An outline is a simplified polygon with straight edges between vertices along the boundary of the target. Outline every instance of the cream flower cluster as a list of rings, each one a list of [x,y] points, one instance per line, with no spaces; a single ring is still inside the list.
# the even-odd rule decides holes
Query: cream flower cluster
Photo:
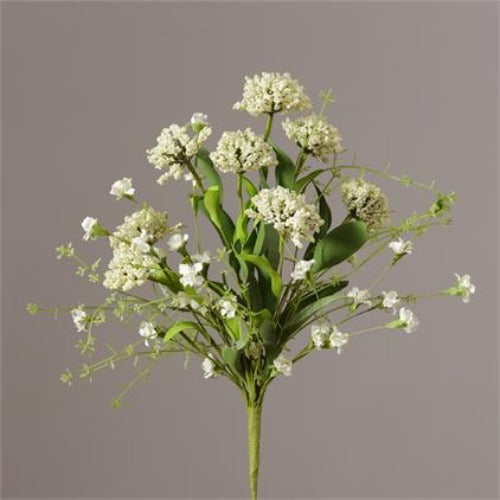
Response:
[[[130,243],[136,238],[147,235],[147,241],[151,244],[156,243],[174,228],[169,228],[167,223],[168,217],[166,212],[159,212],[150,207],[145,207],[125,217],[123,223],[117,227],[115,231],[110,238],[111,246],[114,247],[124,243]]]
[[[124,218],[124,222],[116,228],[115,232],[110,237],[110,244],[113,249],[113,256],[108,266],[103,283],[104,287],[109,289],[126,291],[136,286],[142,285],[148,278],[152,269],[157,268],[159,260],[158,256],[150,253],[152,245],[159,241],[166,234],[177,229],[168,227],[166,213],[156,211],[150,207],[145,207]]]
[[[120,244],[114,248],[113,256],[104,275],[103,287],[113,290],[127,291],[135,287],[144,284],[149,277],[152,269],[158,266],[158,258],[152,255],[143,253],[136,245]]]
[[[211,127],[205,126],[197,133],[193,136],[189,135],[187,126],[181,126],[173,124],[168,127],[163,129],[157,139],[157,145],[146,151],[148,160],[154,167],[160,170],[167,170],[157,180],[158,184],[162,184],[170,178],[177,180],[185,173],[186,164],[197,152],[210,135],[212,131]]]
[[[342,198],[351,216],[365,223],[368,228],[371,229],[381,225],[389,216],[387,197],[377,185],[367,182],[362,179],[349,179],[342,184]]]
[[[303,195],[287,189],[283,187],[279,186],[271,189],[263,189],[251,199],[252,207],[246,211],[248,216],[272,225],[283,237],[290,238],[293,244],[299,248],[303,247],[302,238],[310,242],[314,241],[314,233],[318,232],[321,226],[324,222],[321,218],[315,206],[311,204],[307,204]]]
[[[315,114],[305,117],[300,117],[294,120],[286,119],[282,125],[286,135],[291,141],[295,143],[306,153],[310,154],[324,162],[328,161],[330,155],[343,152],[342,138],[337,128],[328,123],[320,116]]]
[[[255,116],[262,114],[269,114],[277,112],[290,112],[299,111],[311,108],[311,102],[308,96],[304,92],[304,88],[294,79],[287,73],[263,72],[252,77],[246,77],[244,87],[242,100],[234,104],[233,109],[247,111],[250,115]]]
[[[257,170],[264,167],[271,167],[276,165],[277,161],[272,148],[262,137],[257,135],[249,128],[243,131],[239,130],[235,131],[227,131],[223,133],[214,152],[210,154],[210,157],[217,168],[222,172],[242,173],[251,170]]]

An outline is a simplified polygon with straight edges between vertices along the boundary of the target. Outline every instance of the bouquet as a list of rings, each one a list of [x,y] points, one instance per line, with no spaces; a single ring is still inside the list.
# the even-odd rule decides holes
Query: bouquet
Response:
[[[457,275],[455,283],[431,294],[379,289],[384,276],[411,256],[415,240],[433,226],[449,225],[454,193],[443,194],[435,186],[391,173],[388,167],[380,169],[343,160],[346,153],[339,130],[327,121],[326,112],[333,99],[331,91],[320,93],[322,104],[317,112],[308,112],[312,105],[303,87],[288,73],[264,73],[245,79],[242,99],[232,107],[257,117],[258,132],[251,128],[223,132],[211,153],[204,146],[213,129],[205,113],[194,113],[188,124],[164,127],[153,146],[146,153],[148,161],[157,171],[160,186],[182,179],[192,186],[188,201],[194,220],[192,232],[182,222],[170,223],[167,213],[153,208],[139,197],[129,176],[112,183],[110,195],[131,204],[133,211],[113,230],[102,220],[89,215],[82,221],[83,241],[107,238],[111,254],[104,272],[100,271],[101,259],[88,264],[70,243],[57,247],[57,257],[75,260],[78,274],[110,291],[103,303],[91,305],[78,304],[65,308],[28,304],[28,311],[68,312],[80,337],[75,347],[86,357],[96,356],[98,331],[107,320],[115,319],[134,332],[124,346],[103,345],[104,353],[61,375],[62,382],[70,386],[75,376],[90,380],[98,373],[130,360],[138,374],[111,403],[119,408],[126,393],[149,373],[158,362],[177,353],[199,358],[204,379],[227,378],[241,394],[247,409],[250,499],[257,499],[262,405],[268,387],[278,376],[290,377],[296,362],[321,350],[341,353],[356,336],[378,330],[413,332],[420,323],[410,306],[425,297],[458,296],[466,303],[475,290],[469,275]],[[429,192],[432,198],[422,212],[412,211],[400,218],[391,212],[387,196],[373,179]],[[206,248],[200,237],[199,222],[209,223],[220,239],[220,248]],[[289,142],[286,153],[273,139],[273,127],[278,118]],[[373,264],[376,256],[384,260],[374,268],[375,278],[368,284],[358,282],[360,270]],[[357,330],[352,326],[358,317],[373,317],[373,326]],[[238,210],[232,214],[225,201],[232,195],[238,198]],[[295,119],[282,116],[307,111]],[[331,210],[334,199],[342,209]]]

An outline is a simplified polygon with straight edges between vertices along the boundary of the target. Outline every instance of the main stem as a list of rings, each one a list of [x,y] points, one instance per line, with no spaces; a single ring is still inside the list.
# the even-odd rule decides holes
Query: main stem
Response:
[[[251,402],[247,404],[248,454],[249,478],[250,500],[257,500],[258,496],[258,481],[260,457],[260,439],[261,425],[262,401],[257,402]]]

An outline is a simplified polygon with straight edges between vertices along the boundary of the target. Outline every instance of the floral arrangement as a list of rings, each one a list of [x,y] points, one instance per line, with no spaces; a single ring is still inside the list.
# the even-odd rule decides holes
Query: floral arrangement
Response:
[[[72,243],[57,247],[57,258],[75,259],[78,274],[110,291],[102,304],[51,308],[29,303],[27,311],[69,312],[79,337],[76,346],[83,356],[96,356],[96,329],[112,318],[130,326],[138,337],[119,347],[104,344],[105,354],[61,375],[61,381],[70,386],[75,376],[90,380],[98,373],[131,359],[137,375],[112,402],[118,408],[128,390],[148,375],[157,362],[175,353],[198,356],[205,379],[226,378],[241,392],[248,411],[249,497],[257,499],[261,414],[267,387],[279,376],[291,377],[294,364],[319,350],[340,353],[355,336],[379,330],[399,330],[411,334],[420,323],[408,305],[431,296],[460,296],[465,303],[476,290],[468,275],[456,275],[456,283],[437,292],[424,294],[381,290],[377,287],[387,273],[413,253],[415,239],[424,235],[430,227],[450,224],[449,213],[455,199],[454,193],[443,194],[434,187],[388,171],[341,160],[346,154],[339,130],[328,122],[324,113],[333,99],[330,91],[321,94],[322,105],[319,112],[281,121],[293,156],[289,156],[271,139],[274,121],[281,115],[309,110],[313,106],[303,87],[287,73],[264,73],[245,79],[243,97],[233,108],[267,120],[262,135],[251,129],[223,132],[214,151],[210,152],[203,146],[213,131],[206,115],[196,112],[186,125],[171,125],[161,131],[156,144],[146,152],[149,163],[159,172],[158,185],[183,178],[193,185],[189,198],[194,220],[194,233],[188,233],[183,223],[170,224],[167,213],[153,208],[138,198],[131,177],[115,181],[109,194],[132,204],[135,210],[113,230],[91,215],[82,221],[83,241],[107,238],[112,255],[103,274],[99,271],[101,259],[88,265],[76,252]],[[432,194],[432,200],[424,211],[413,212],[397,220],[381,187],[366,179],[370,176],[384,182],[393,181],[407,188],[420,188]],[[198,219],[208,220],[220,238],[220,249],[206,249],[199,238]],[[371,284],[361,285],[357,280],[358,272],[382,254],[384,261]],[[239,202],[239,210],[232,214],[225,208],[225,198],[232,187]],[[351,326],[358,317],[373,315],[375,325],[358,331]],[[344,208],[332,214],[331,201],[335,195]]]

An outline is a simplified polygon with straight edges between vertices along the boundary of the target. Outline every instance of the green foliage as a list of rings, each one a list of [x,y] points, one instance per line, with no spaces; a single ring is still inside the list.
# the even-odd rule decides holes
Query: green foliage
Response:
[[[220,177],[211,160],[209,155],[209,151],[204,148],[200,148],[196,156],[196,168],[200,171],[208,186],[217,186],[219,189],[222,197],[223,191],[223,184]]]
[[[266,277],[270,279],[271,285],[271,291],[275,297],[279,297],[282,287],[282,283],[280,275],[278,274],[269,261],[266,256],[258,256],[250,254],[242,253],[241,256],[242,259],[255,265]]]
[[[274,145],[273,146],[278,162],[275,172],[277,184],[286,188],[290,189],[294,189],[295,183],[295,179],[296,171],[295,166],[292,160],[287,156],[285,152],[281,150],[278,146]]]
[[[349,221],[337,227],[320,239],[314,250],[314,261],[315,259],[314,271],[318,272],[336,265],[344,261],[361,248],[368,239],[368,234],[365,226],[362,222],[356,221]]]
[[[165,333],[163,338],[163,342],[166,343],[170,341],[177,335],[181,332],[185,332],[191,330],[197,330],[200,328],[197,324],[190,321],[181,321],[171,326]]]

